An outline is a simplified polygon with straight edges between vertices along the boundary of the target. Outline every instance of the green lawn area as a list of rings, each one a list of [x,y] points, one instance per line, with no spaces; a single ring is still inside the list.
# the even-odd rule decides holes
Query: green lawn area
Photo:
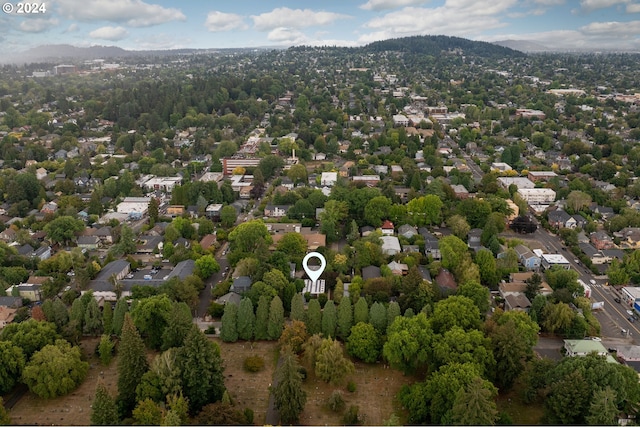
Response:
[[[502,412],[503,411],[511,417],[514,425],[540,425],[544,410],[541,404],[536,402],[530,403],[526,403],[522,401],[520,387],[519,383],[516,383],[511,391],[499,395],[497,401],[498,410]]]

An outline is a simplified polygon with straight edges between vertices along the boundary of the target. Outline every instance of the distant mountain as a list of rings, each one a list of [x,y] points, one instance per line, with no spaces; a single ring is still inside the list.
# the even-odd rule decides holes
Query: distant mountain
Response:
[[[58,62],[76,60],[106,59],[109,58],[113,59],[146,56],[162,56],[195,54],[201,54],[224,51],[236,51],[241,50],[245,51],[250,49],[183,49],[161,50],[127,50],[114,46],[102,46],[80,47],[64,44],[58,45],[45,45],[32,48],[26,51],[5,57],[0,58],[0,63]]]
[[[375,52],[390,51],[396,51],[430,55],[438,55],[445,51],[460,51],[465,54],[470,55],[476,55],[484,57],[503,57],[507,56],[512,57],[524,56],[523,52],[495,44],[479,41],[474,41],[462,38],[439,35],[431,36],[416,36],[392,39],[374,42],[364,47],[365,51]]]
[[[494,44],[504,47],[523,52],[527,53],[532,52],[547,52],[555,50],[543,45],[536,42],[531,41],[527,40],[504,40],[500,41],[494,42]]]

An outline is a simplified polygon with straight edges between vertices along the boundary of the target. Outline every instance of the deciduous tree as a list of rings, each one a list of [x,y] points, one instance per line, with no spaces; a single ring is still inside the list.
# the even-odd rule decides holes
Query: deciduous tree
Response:
[[[373,363],[378,360],[381,350],[381,344],[379,334],[372,324],[360,322],[352,327],[351,332],[348,338],[346,346],[347,352],[352,356],[369,363]]]
[[[20,378],[25,365],[25,357],[21,348],[14,345],[10,342],[6,341],[0,341],[0,394],[6,394],[12,390]]]
[[[432,329],[424,313],[420,313],[409,318],[401,316],[396,317],[394,321],[387,330],[387,341],[383,347],[383,355],[393,368],[399,369],[406,373],[414,372],[419,367],[428,361],[429,351],[432,343],[433,335]]]
[[[67,341],[59,339],[52,345],[47,345],[35,353],[25,367],[23,372],[22,379],[32,392],[43,398],[51,398],[67,394],[75,389],[85,378],[88,372],[89,364],[83,361],[80,349],[72,346]]]
[[[317,376],[323,380],[332,384],[338,384],[342,383],[347,375],[354,372],[355,368],[352,362],[345,358],[340,343],[330,338],[322,339],[320,347],[315,353],[315,372]]]

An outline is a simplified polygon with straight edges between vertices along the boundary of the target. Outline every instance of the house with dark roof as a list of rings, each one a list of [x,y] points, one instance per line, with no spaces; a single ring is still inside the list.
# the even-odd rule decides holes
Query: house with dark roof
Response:
[[[606,249],[612,249],[616,247],[611,236],[609,236],[606,232],[601,230],[601,231],[594,232],[590,234],[590,240],[594,247],[599,250]]]
[[[361,271],[362,277],[365,280],[377,278],[381,277],[381,271],[379,267],[370,265],[372,266],[363,267]]]
[[[249,291],[252,285],[252,279],[248,276],[239,276],[241,277],[234,278],[233,282],[230,288],[230,291],[240,294]]]
[[[549,224],[553,227],[558,228],[563,228],[567,227],[567,222],[572,218],[566,211],[559,209],[555,209],[557,210],[550,211],[547,216]]]

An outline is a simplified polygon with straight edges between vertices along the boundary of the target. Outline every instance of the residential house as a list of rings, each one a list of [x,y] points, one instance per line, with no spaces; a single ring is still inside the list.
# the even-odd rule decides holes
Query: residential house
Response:
[[[620,238],[620,247],[624,249],[640,249],[640,227],[626,227],[613,235]]]
[[[417,229],[413,226],[408,224],[403,224],[405,225],[401,225],[398,229],[398,235],[406,238],[409,239],[413,238],[418,233]]]
[[[560,209],[557,209],[552,211],[548,212],[548,221],[550,226],[557,228],[565,228],[567,223],[572,217],[565,211]]]
[[[4,306],[0,306],[0,329],[2,329],[7,325],[13,322],[17,309]]]
[[[431,256],[435,260],[441,259],[441,255],[439,245],[439,241],[437,237],[430,232],[425,227],[421,227],[418,231],[420,235],[424,238],[425,250],[425,256]]]
[[[380,182],[380,176],[378,175],[361,175],[357,176],[353,176],[351,181],[357,184],[358,183],[362,183],[367,186],[370,187],[376,187]]]
[[[362,237],[365,237],[369,235],[375,231],[374,227],[370,226],[361,226],[359,230]]]
[[[1,240],[8,243],[14,242],[17,236],[17,235],[16,231],[12,228],[7,228],[1,232],[0,233],[0,240]]]
[[[185,211],[185,206],[183,205],[169,205],[167,208],[167,215],[174,218],[183,215]]]
[[[224,305],[228,303],[233,304],[237,305],[238,307],[242,299],[242,296],[236,292],[231,291],[215,300],[216,303],[219,304]]]
[[[453,190],[456,198],[462,200],[466,199],[470,197],[470,193],[469,192],[463,185],[458,184],[454,185],[450,185]]]
[[[452,273],[445,269],[441,269],[438,275],[436,276],[435,281],[439,288],[442,294],[446,296],[455,293],[457,290],[457,284],[454,277]]]
[[[590,240],[594,247],[599,250],[607,249],[611,249],[615,248],[615,244],[611,236],[609,236],[606,232],[601,230],[601,231],[594,232],[590,234]]]
[[[100,241],[99,237],[95,236],[81,236],[77,238],[77,247],[89,250],[94,250],[98,249],[100,242]]]
[[[264,216],[272,218],[280,218],[286,216],[287,213],[290,207],[289,205],[278,205],[266,204],[264,211]]]
[[[371,266],[363,267],[361,271],[362,277],[365,280],[382,277],[381,276],[381,272],[380,268],[376,266],[370,265]]]
[[[382,245],[382,250],[383,254],[388,255],[395,255],[401,252],[401,247],[398,238],[394,236],[385,235],[381,237]]]
[[[564,347],[566,351],[566,356],[571,357],[576,357],[585,356],[589,354],[594,353],[601,356],[608,356],[608,351],[601,342],[589,339],[578,339],[574,340],[566,339],[564,341]]]
[[[216,243],[217,239],[216,234],[208,234],[204,236],[203,236],[200,242],[200,245],[204,251],[210,248]]]
[[[606,258],[602,252],[589,243],[579,243],[579,246],[583,253],[590,259],[593,264],[603,264],[611,260]]]
[[[399,276],[405,275],[407,274],[409,269],[407,265],[408,264],[399,263],[395,261],[393,261],[386,265],[390,268],[392,274]]]
[[[467,236],[468,242],[468,247],[473,248],[471,249],[477,250],[482,247],[481,238],[482,233],[483,229],[475,228],[470,230]]]
[[[322,172],[321,176],[320,185],[322,186],[326,186],[330,187],[334,186],[337,182],[338,176],[338,172]]]
[[[390,236],[394,235],[395,229],[394,224],[390,221],[389,220],[385,220],[382,224],[380,228],[383,235]]]
[[[590,204],[590,208],[593,213],[600,214],[603,220],[605,220],[609,219],[614,216],[614,212],[613,208],[609,207],[601,206],[594,202]]]
[[[234,278],[233,282],[230,288],[230,291],[235,292],[241,294],[245,292],[249,291],[252,285],[252,279],[248,276],[238,276],[240,277]]]
[[[0,296],[0,307],[16,308],[15,309],[22,307],[22,298],[20,297],[8,296]]]
[[[541,259],[536,255],[527,247],[523,245],[517,245],[514,249],[518,256],[519,261],[526,269],[530,270],[534,270],[540,268],[541,263]]]
[[[112,230],[111,226],[104,226],[99,228],[95,231],[93,235],[99,238],[102,245],[109,245],[113,244],[113,237]]]
[[[45,203],[41,208],[40,212],[46,215],[47,214],[54,214],[58,211],[58,207],[57,203],[53,202]]]
[[[34,250],[34,251],[31,255],[33,258],[37,258],[42,261],[49,259],[52,255],[52,248],[48,245],[44,245]]]

